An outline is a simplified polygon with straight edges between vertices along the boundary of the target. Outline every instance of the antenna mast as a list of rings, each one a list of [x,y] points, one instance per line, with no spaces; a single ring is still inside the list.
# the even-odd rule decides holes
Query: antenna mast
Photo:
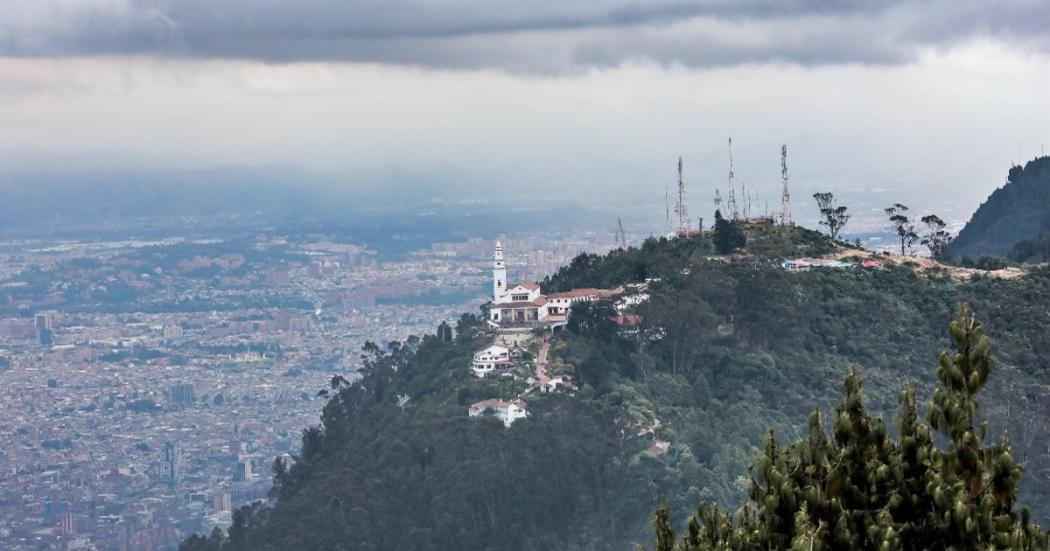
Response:
[[[744,201],[743,215],[743,219],[746,221],[750,219],[751,213],[751,195],[746,186],[746,180],[742,184],[742,197]]]
[[[732,148],[732,139],[731,136],[728,140],[729,148],[729,163],[728,182],[729,190],[728,203],[727,207],[732,221],[737,221],[739,218],[739,213],[736,200],[733,178],[734,179]]]
[[[780,224],[785,226],[793,224],[792,215],[790,207],[790,196],[788,182],[788,170],[786,161],[787,153],[787,149],[786,145],[782,145],[781,150],[781,169],[782,191],[782,201],[780,217]]]
[[[622,219],[618,218],[617,222],[616,237],[621,247],[626,250],[627,248],[626,234],[622,223]]]
[[[669,195],[669,187],[665,185],[665,214],[666,222],[668,230],[670,230],[671,226],[670,212]]]
[[[685,201],[685,186],[682,173],[683,169],[682,158],[678,158],[678,200],[676,204],[675,210],[677,217],[677,231],[679,235],[688,235],[689,225],[687,213],[687,207]]]

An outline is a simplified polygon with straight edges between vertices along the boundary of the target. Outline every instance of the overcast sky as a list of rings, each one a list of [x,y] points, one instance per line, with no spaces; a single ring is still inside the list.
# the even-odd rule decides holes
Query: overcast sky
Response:
[[[383,166],[457,167],[500,187],[554,182],[579,191],[608,183],[661,186],[672,178],[676,156],[685,157],[687,177],[704,201],[726,174],[726,138],[733,135],[738,177],[774,195],[780,143],[788,143],[792,175],[799,188],[894,190],[917,201],[961,203],[971,209],[1004,178],[1009,164],[1037,156],[1050,142],[1050,3],[1046,0],[972,1],[772,1],[414,0],[0,0],[0,160],[6,169],[81,165],[167,167],[286,163],[335,172]]]

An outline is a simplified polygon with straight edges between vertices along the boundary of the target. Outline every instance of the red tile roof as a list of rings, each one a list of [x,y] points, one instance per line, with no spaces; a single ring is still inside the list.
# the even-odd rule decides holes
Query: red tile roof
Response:
[[[546,297],[542,296],[533,301],[521,301],[506,303],[493,304],[492,308],[499,309],[503,309],[507,308],[511,309],[518,308],[539,307],[544,305],[548,302]]]
[[[614,317],[613,320],[617,325],[622,326],[631,326],[638,325],[641,321],[641,317],[636,314],[627,314]]]
[[[471,410],[484,410],[489,408],[496,409],[506,409],[511,404],[498,399],[489,399],[474,403],[470,407]]]
[[[606,289],[583,288],[581,289],[572,289],[568,291],[553,293],[548,296],[551,298],[577,298],[593,296],[599,298],[607,298],[621,294],[623,290],[617,289],[610,290]]]

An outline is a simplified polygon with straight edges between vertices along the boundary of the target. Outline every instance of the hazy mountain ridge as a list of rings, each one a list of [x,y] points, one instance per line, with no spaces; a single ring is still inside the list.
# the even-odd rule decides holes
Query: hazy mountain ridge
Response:
[[[1050,157],[1040,157],[1026,163],[1024,167],[1016,166],[1010,169],[1007,183],[994,191],[978,209],[950,246],[951,253],[958,257],[1005,256],[1020,242],[1035,238],[1050,229]]]

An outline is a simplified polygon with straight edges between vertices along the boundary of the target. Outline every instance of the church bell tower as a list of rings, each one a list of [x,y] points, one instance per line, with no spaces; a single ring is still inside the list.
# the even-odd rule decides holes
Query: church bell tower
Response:
[[[507,271],[503,253],[503,249],[501,244],[498,240],[495,247],[493,271],[493,302],[499,302],[502,297],[506,294],[507,284]]]

